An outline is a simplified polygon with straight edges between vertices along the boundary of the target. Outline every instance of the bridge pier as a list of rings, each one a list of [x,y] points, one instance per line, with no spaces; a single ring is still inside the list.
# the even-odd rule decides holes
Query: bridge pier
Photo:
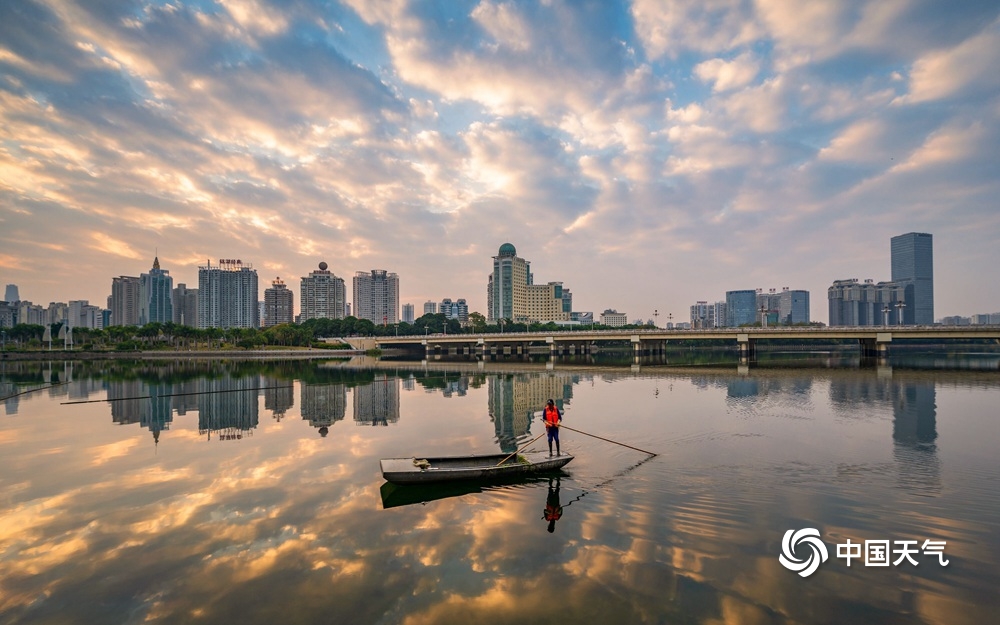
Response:
[[[876,344],[873,339],[868,339],[862,338],[858,340],[861,358],[866,359],[874,358],[877,352]]]
[[[743,333],[737,334],[737,339],[739,351],[740,363],[756,363],[756,348],[755,341],[749,338],[749,334]]]

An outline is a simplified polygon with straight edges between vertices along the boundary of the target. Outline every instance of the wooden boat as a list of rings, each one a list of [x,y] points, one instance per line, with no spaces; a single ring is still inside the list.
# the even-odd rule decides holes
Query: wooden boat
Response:
[[[505,454],[418,458],[414,457],[381,459],[380,464],[383,477],[389,482],[396,484],[420,484],[438,482],[469,480],[489,481],[558,470],[573,459],[572,455],[566,454],[551,456],[545,452],[528,451],[509,457]]]

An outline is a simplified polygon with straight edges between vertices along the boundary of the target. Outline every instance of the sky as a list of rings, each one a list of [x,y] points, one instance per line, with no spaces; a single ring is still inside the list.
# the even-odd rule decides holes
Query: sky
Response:
[[[536,282],[563,281],[578,311],[622,310],[632,319],[687,320],[692,303],[723,300],[728,289],[809,289],[812,320],[828,321],[826,290],[837,279],[890,280],[890,237],[912,231],[934,235],[935,317],[1000,312],[1000,7],[995,0],[757,1],[724,0],[597,2],[551,0],[532,2],[368,0],[271,2],[252,0],[149,2],[22,0],[0,3],[0,285],[18,284],[21,298],[39,303],[85,299],[104,306],[114,276],[148,272],[155,255],[178,283],[196,286],[198,265],[234,257],[257,268],[261,292],[278,276],[293,289],[322,260],[349,285],[354,272],[385,269],[399,274],[401,303],[466,298],[470,311],[486,312],[486,284],[499,245],[510,241],[531,264]]]

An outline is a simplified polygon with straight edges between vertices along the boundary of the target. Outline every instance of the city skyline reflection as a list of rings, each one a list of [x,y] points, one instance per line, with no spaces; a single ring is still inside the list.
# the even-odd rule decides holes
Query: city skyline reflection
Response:
[[[11,378],[20,390],[66,382],[25,395],[0,424],[0,580],[0,622],[65,622],[258,622],[457,623],[471,618],[503,623],[523,619],[525,608],[537,619],[571,618],[580,622],[830,622],[830,615],[851,613],[857,620],[943,624],[985,622],[997,605],[998,511],[995,412],[1000,380],[988,372],[893,369],[771,369],[484,371],[448,368],[239,364],[89,365],[22,367]],[[493,453],[539,432],[535,413],[548,398],[557,399],[573,427],[660,452],[655,458],[567,431],[564,444],[576,458],[558,478],[418,491],[388,488],[378,473],[378,458],[416,453]],[[834,556],[806,581],[781,566],[777,559],[784,530],[816,526],[828,543],[882,539],[946,540],[950,566],[848,567]],[[563,597],[566,607],[552,605],[553,592]]]

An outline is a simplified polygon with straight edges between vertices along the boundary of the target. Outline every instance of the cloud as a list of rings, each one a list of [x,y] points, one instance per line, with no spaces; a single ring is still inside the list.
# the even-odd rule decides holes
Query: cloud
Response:
[[[922,56],[913,63],[909,78],[909,92],[899,99],[899,103],[914,103],[951,98],[961,95],[973,95],[994,94],[1000,85],[1000,77],[995,69],[1000,63],[1000,20],[980,33],[947,50],[937,50]]]
[[[685,0],[665,4],[656,0],[635,0],[631,6],[631,14],[639,40],[650,57],[657,58],[664,56],[675,57],[684,50],[693,50],[699,52],[726,52],[755,41],[760,35],[761,31],[747,3],[740,0]]]
[[[470,15],[492,38],[497,45],[521,52],[528,50],[531,46],[530,37],[531,33],[528,24],[523,15],[512,4],[506,3],[495,4],[483,0],[474,8]]]
[[[142,259],[142,256],[134,250],[126,243],[100,232],[92,232],[91,237],[95,243],[91,246],[101,252],[136,260]]]
[[[828,287],[819,237],[844,214],[861,224],[894,218],[906,231],[918,227],[905,197],[918,200],[926,228],[958,228],[929,215],[932,204],[981,216],[993,189],[995,153],[982,139],[997,132],[997,7],[988,1],[963,3],[959,10],[924,1],[817,3],[793,9],[780,2],[579,3],[560,1],[524,4],[494,0],[451,6],[408,2],[293,3],[235,0],[216,6],[54,2],[4,4],[0,9],[0,228],[5,254],[4,282],[20,282],[25,296],[44,301],[106,298],[110,276],[145,271],[154,248],[177,281],[191,282],[206,257],[250,258],[264,275],[303,275],[321,259],[342,275],[377,267],[401,271],[404,301],[441,298],[440,267],[454,267],[452,291],[481,310],[489,258],[502,241],[513,240],[548,278],[567,281],[579,310],[654,307],[655,293],[620,278],[644,267],[678,282],[661,289],[680,311],[691,293],[728,274],[755,245],[780,245],[778,237],[813,242],[814,292]],[[808,263],[755,267],[782,275]],[[875,200],[883,213],[871,218],[860,205]],[[694,255],[700,259],[697,272],[677,273]],[[737,245],[727,241],[734,228],[746,234]],[[867,228],[873,249],[883,232]],[[990,288],[967,289],[984,300]]]
[[[729,61],[717,58],[702,62],[694,67],[694,73],[704,82],[713,84],[713,91],[718,92],[726,91],[743,87],[752,82],[756,77],[760,69],[758,61],[747,52]]]

